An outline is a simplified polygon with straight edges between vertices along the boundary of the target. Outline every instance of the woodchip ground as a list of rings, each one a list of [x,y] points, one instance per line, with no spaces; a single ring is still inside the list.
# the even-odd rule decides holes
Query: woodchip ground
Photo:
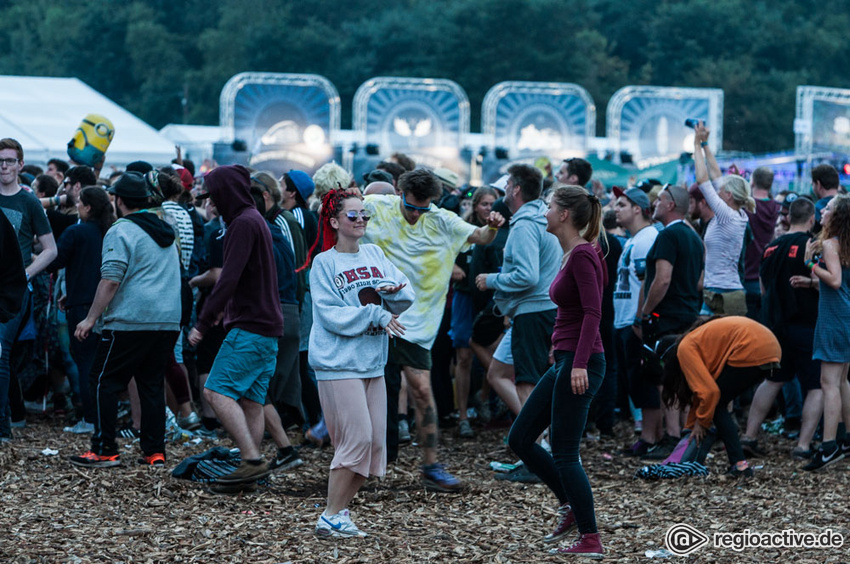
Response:
[[[169,444],[166,469],[136,466],[137,444],[124,449],[123,466],[110,469],[79,469],[67,463],[67,457],[88,449],[88,437],[63,433],[59,424],[41,419],[18,431],[16,441],[0,446],[0,561],[12,563],[145,562],[251,563],[454,562],[492,563],[560,562],[571,558],[549,555],[542,538],[555,523],[555,503],[545,486],[495,481],[489,461],[514,462],[503,441],[506,430],[479,431],[476,441],[461,441],[445,430],[441,440],[441,459],[468,485],[463,493],[453,495],[426,493],[419,481],[417,448],[403,445],[399,462],[391,465],[384,480],[370,480],[350,507],[355,523],[370,534],[366,539],[318,540],[312,530],[324,504],[331,449],[302,449],[303,467],[274,475],[270,486],[240,497],[208,494],[200,484],[171,478],[170,470],[184,457],[213,447],[213,441],[191,447]],[[751,461],[757,467],[755,479],[743,480],[725,478],[726,454],[717,450],[709,461],[709,477],[648,482],[632,478],[642,463],[616,454],[631,437],[623,425],[617,441],[587,441],[583,446],[583,460],[594,489],[598,523],[609,562],[686,561],[682,558],[650,559],[645,551],[663,548],[665,531],[675,523],[687,523],[705,533],[792,530],[817,533],[830,529],[845,536],[846,547],[827,549],[749,549],[739,552],[707,545],[688,558],[690,562],[845,562],[850,560],[850,512],[847,501],[850,462],[842,462],[817,474],[804,473],[788,454],[792,443],[775,435],[764,438],[770,457]],[[60,451],[58,455],[43,454],[46,448]],[[217,442],[230,447],[228,439]]]

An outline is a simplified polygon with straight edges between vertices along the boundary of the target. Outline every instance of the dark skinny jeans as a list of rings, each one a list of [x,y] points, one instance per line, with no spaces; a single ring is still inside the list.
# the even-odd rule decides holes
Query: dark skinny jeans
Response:
[[[600,353],[591,355],[588,365],[588,390],[583,394],[577,395],[572,392],[571,375],[574,352],[555,351],[555,365],[548,370],[536,385],[511,428],[508,439],[510,446],[530,471],[539,476],[558,498],[560,504],[569,503],[574,513],[580,534],[597,533],[592,489],[581,463],[580,446],[591,401],[602,385],[606,366],[604,355]],[[551,424],[550,440],[552,456],[536,442],[537,438]]]
[[[722,440],[725,446],[730,465],[733,465],[740,461],[745,460],[738,433],[738,428],[733,416],[727,409],[728,404],[748,390],[756,386],[767,376],[771,374],[769,370],[762,370],[759,366],[747,367],[734,367],[726,365],[716,380],[717,386],[720,392],[720,396],[714,412],[713,421],[717,437]],[[697,455],[697,461],[703,464],[709,452],[713,441],[703,441]]]

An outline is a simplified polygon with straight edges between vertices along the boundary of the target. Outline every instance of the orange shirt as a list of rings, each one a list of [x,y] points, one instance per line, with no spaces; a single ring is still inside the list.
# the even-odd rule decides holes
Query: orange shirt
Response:
[[[734,367],[752,367],[781,361],[781,348],[776,338],[769,329],[757,322],[744,317],[732,316],[714,320],[699,327],[683,338],[678,347],[678,359],[687,382],[693,392],[694,396],[686,427],[691,429],[697,419],[703,427],[710,428],[720,395],[716,380],[727,364]]]

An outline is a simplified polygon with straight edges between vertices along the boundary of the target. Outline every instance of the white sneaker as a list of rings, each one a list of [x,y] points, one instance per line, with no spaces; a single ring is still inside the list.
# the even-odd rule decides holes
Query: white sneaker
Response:
[[[86,420],[80,420],[73,426],[64,427],[63,431],[76,434],[88,434],[94,432],[94,425],[85,421]]]
[[[345,509],[334,515],[328,515],[325,511],[319,518],[316,525],[315,534],[320,537],[364,537],[369,536],[364,532],[360,531],[350,518],[349,510]]]
[[[409,429],[409,422],[405,419],[400,419],[398,425],[399,443],[407,443],[411,441],[411,435]]]

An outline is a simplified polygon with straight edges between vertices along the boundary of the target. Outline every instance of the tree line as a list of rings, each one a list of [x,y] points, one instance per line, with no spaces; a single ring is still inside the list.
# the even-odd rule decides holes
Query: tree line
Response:
[[[723,88],[725,95],[724,149],[758,152],[792,148],[797,85],[850,87],[850,59],[844,51],[846,29],[850,29],[850,7],[844,0],[513,0],[398,0],[392,3],[376,0],[153,0],[125,2],[106,0],[0,0],[0,75],[76,76],[157,128],[169,123],[218,124],[220,89],[233,74],[246,71],[314,73],[327,77],[341,92],[343,127],[351,127],[351,100],[358,86],[375,75],[447,78],[458,82],[470,96],[473,131],[478,131],[480,105],[489,87],[503,80],[574,82],[587,89],[597,105],[597,135],[604,135],[604,109],[612,93],[629,84]]]

